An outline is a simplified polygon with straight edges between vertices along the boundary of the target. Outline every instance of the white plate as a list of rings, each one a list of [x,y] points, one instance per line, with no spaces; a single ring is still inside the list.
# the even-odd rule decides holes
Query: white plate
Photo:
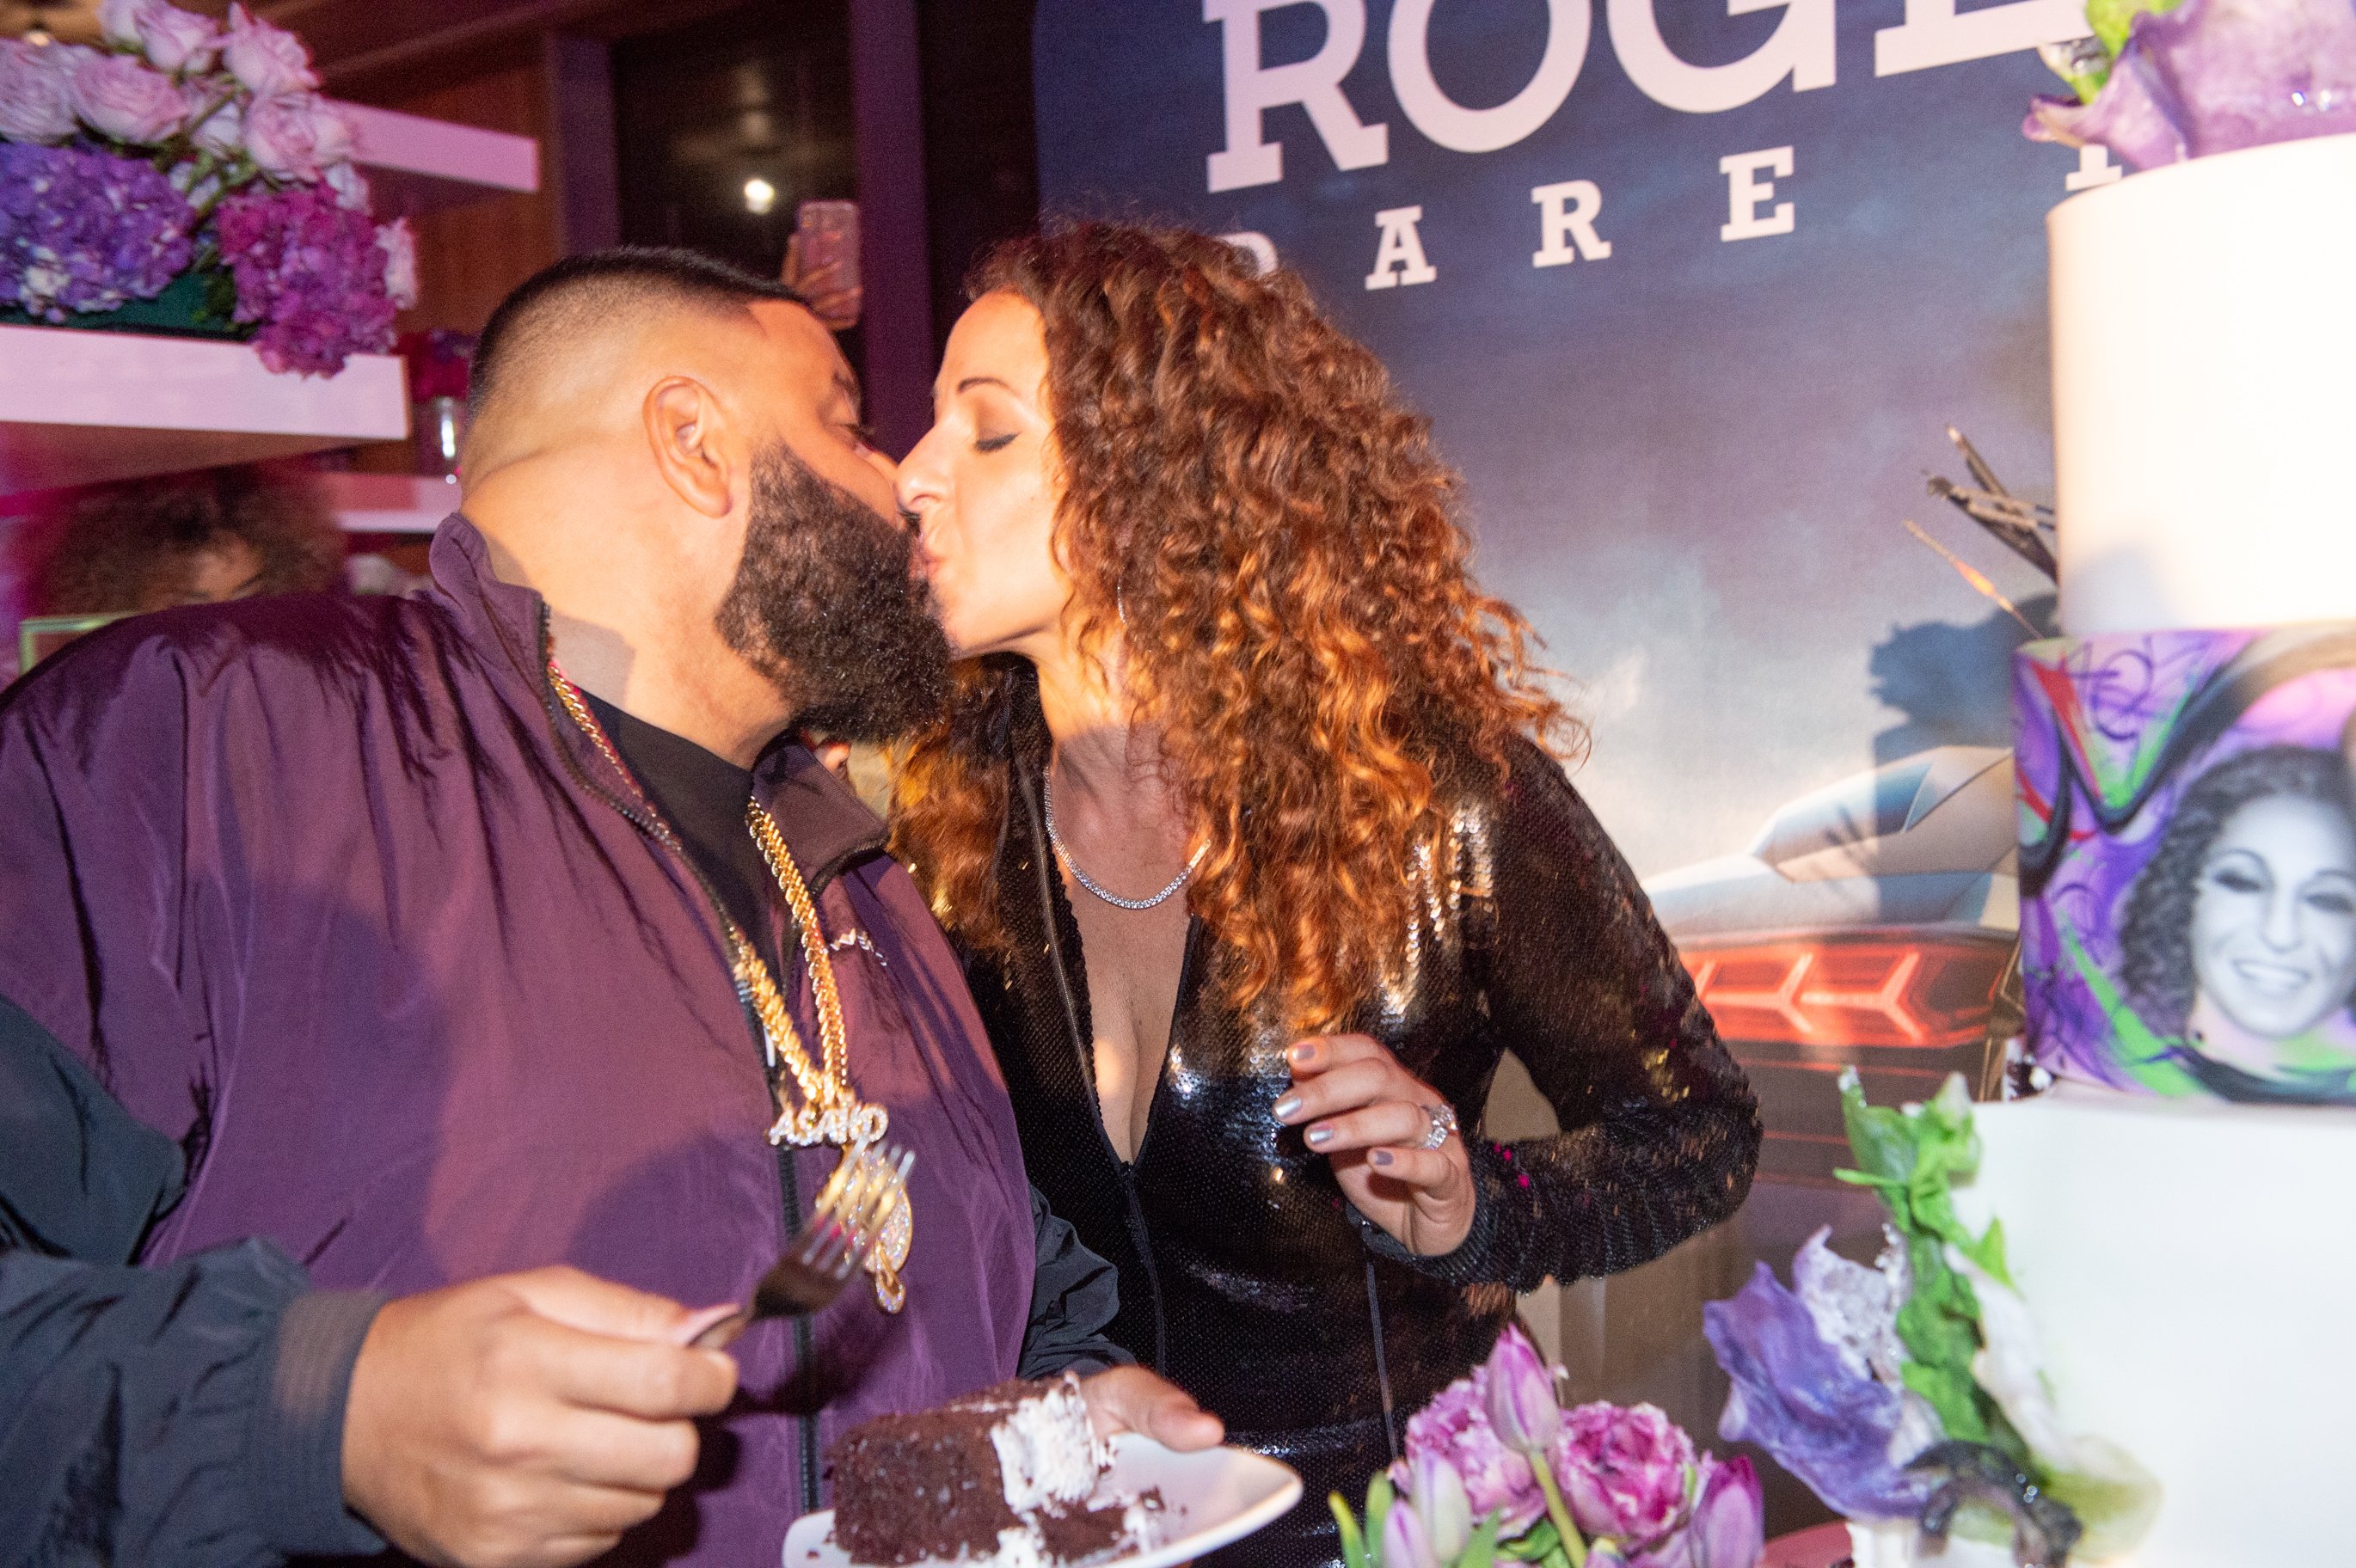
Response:
[[[1164,1506],[1160,1520],[1164,1543],[1151,1552],[1108,1560],[1090,1568],[1172,1568],[1246,1536],[1286,1514],[1300,1499],[1302,1488],[1299,1476],[1288,1466],[1248,1450],[1223,1447],[1191,1453],[1175,1453],[1146,1437],[1128,1433],[1115,1439],[1115,1462],[1101,1486],[1134,1494],[1158,1488]],[[832,1510],[825,1510],[798,1519],[785,1538],[782,1568],[851,1568],[851,1561],[831,1540]]]

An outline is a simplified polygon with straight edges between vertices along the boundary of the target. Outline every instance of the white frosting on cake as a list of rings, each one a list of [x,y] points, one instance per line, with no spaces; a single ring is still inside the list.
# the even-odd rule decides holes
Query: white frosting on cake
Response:
[[[2140,1101],[2065,1084],[2037,1099],[1974,1108],[1984,1156],[1976,1181],[1956,1190],[1956,1210],[1974,1227],[2001,1218],[2013,1277],[2035,1315],[2059,1411],[2073,1429],[2110,1438],[2157,1476],[2166,1490],[2149,1536],[2122,1562],[2138,1568],[2318,1568],[2356,1562],[2348,1460],[2356,1451],[2356,1359],[2347,1349],[2356,1284],[2350,1208],[2356,1200],[2356,1111]]]
[[[2340,134],[2215,155],[2138,174],[2065,200],[2049,216],[2061,618],[2069,633],[2252,626],[2356,617],[2356,134]]]
[[[1019,1514],[1027,1514],[1050,1504],[1071,1505],[1085,1501],[1111,1461],[1110,1445],[1097,1437],[1076,1381],[1066,1376],[1042,1394],[1018,1402],[989,1432],[999,1458],[1006,1503]]]

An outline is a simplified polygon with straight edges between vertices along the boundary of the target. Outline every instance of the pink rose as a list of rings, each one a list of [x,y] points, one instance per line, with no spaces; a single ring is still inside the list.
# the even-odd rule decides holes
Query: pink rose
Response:
[[[240,103],[233,101],[221,104],[204,119],[191,128],[193,141],[199,150],[225,159],[233,158],[243,152],[243,109]]]
[[[82,123],[104,137],[136,145],[158,144],[178,132],[191,110],[186,91],[169,78],[130,56],[95,55],[80,62],[72,79],[72,104]]]
[[[100,8],[101,32],[110,44],[141,50],[151,64],[166,73],[202,72],[209,69],[220,44],[220,28],[209,17],[177,8],[162,0],[104,0]]]
[[[319,86],[307,50],[295,35],[252,16],[240,3],[231,5],[229,26],[221,59],[232,75],[260,100]]]
[[[397,309],[407,309],[415,306],[418,297],[417,264],[414,238],[405,217],[377,228],[376,242],[385,254],[385,292]]]
[[[1503,1515],[1502,1539],[1512,1539],[1528,1529],[1546,1514],[1546,1499],[1528,1459],[1505,1446],[1491,1425],[1487,1411],[1486,1369],[1477,1367],[1469,1377],[1452,1381],[1406,1424],[1404,1447],[1410,1467],[1425,1452],[1444,1459],[1462,1480],[1475,1521],[1495,1511]]]
[[[1697,1463],[1691,1439],[1656,1407],[1644,1403],[1627,1409],[1596,1402],[1569,1411],[1549,1456],[1555,1476],[1576,1523],[1589,1534],[1612,1536],[1632,1543],[1644,1543],[1670,1530],[1685,1508],[1687,1474]]]
[[[0,41],[0,138],[31,144],[50,144],[68,138],[75,129],[70,83],[80,60],[94,57],[94,50],[60,45],[36,46],[11,39]]]
[[[324,167],[348,159],[351,149],[351,131],[344,117],[314,94],[301,93],[258,99],[246,112],[243,125],[244,148],[259,168],[279,177],[316,177]]]

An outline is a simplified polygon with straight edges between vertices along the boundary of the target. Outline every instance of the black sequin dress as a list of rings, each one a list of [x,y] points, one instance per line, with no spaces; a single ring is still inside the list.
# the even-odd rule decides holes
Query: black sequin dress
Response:
[[[1225,1419],[1232,1440],[1292,1463],[1306,1482],[1301,1508],[1216,1561],[1300,1568],[1339,1561],[1328,1491],[1355,1499],[1392,1455],[1385,1428],[1384,1372],[1397,1424],[1487,1354],[1521,1290],[1631,1268],[1730,1215],[1747,1193],[1760,1142],[1756,1104],[1628,868],[1558,765],[1532,745],[1518,748],[1503,788],[1494,768],[1466,767],[1451,793],[1452,856],[1426,876],[1403,966],[1353,1021],[1451,1100],[1463,1127],[1480,1198],[1472,1233],[1453,1253],[1415,1258],[1346,1205],[1325,1161],[1269,1114],[1289,1085],[1286,1032],[1223,1005],[1205,981],[1212,947],[1199,920],[1191,926],[1170,1048],[1135,1160],[1121,1161],[1100,1124],[1080,937],[1044,839],[1038,784],[1050,745],[1031,681],[1018,678],[1001,734],[1013,773],[995,881],[1007,946],[969,958],[969,980],[1009,1084],[1031,1179],[1089,1247],[1119,1266],[1122,1306],[1110,1335]],[[1520,1059],[1559,1117],[1559,1135],[1499,1145],[1482,1136],[1479,1117],[1503,1051]]]

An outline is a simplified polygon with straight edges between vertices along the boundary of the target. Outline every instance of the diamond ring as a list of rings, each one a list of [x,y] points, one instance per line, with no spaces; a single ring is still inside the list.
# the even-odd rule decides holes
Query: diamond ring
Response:
[[[1435,1150],[1442,1147],[1450,1136],[1459,1132],[1458,1117],[1451,1106],[1443,1104],[1420,1107],[1428,1117],[1429,1128],[1419,1147],[1426,1150]]]

